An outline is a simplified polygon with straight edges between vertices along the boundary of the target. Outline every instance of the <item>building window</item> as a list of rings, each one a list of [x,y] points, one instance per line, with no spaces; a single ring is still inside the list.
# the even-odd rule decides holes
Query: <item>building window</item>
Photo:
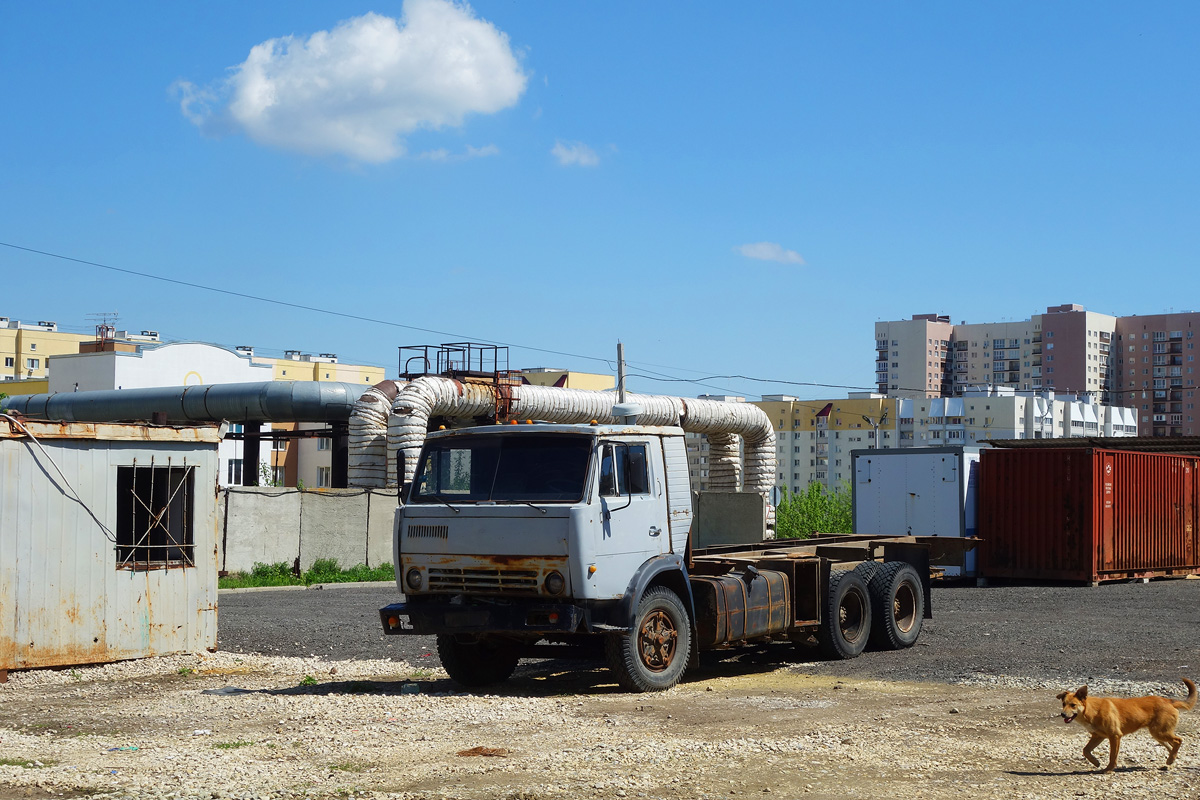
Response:
[[[227,483],[231,485],[240,485],[242,481],[242,459],[230,459],[228,463],[228,468],[227,472],[228,478]]]
[[[285,451],[287,447],[287,441],[284,439],[276,439],[272,441],[272,449],[275,451]]]
[[[317,488],[327,488],[331,487],[331,467],[317,467]]]
[[[36,351],[37,347],[37,343],[30,343],[29,348],[31,352]]]
[[[180,566],[194,566],[193,511],[193,493],[194,479],[192,467],[121,466],[117,468],[116,539],[117,568],[122,569],[142,570]]]
[[[15,362],[13,357],[6,357],[4,362],[4,366],[9,368],[13,367]]]
[[[40,359],[28,358],[26,361],[26,365],[27,369],[31,370],[35,370],[40,368]]]
[[[281,487],[284,486],[285,480],[285,467],[281,466],[274,466],[272,473],[272,485]]]
[[[317,449],[320,451],[325,451],[331,449],[331,442],[330,438],[326,437],[322,437],[317,439]]]

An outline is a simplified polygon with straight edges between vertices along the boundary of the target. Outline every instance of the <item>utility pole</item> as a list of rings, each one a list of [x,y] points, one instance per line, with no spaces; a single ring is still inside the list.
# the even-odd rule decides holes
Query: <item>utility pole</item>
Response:
[[[617,376],[618,402],[624,404],[626,400],[625,365],[623,343],[618,340],[617,347]]]

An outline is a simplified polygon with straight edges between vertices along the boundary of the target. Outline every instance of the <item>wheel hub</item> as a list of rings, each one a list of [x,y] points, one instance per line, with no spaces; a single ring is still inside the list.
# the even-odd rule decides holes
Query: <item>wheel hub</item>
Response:
[[[652,612],[644,620],[639,630],[639,648],[643,665],[654,671],[662,671],[670,666],[676,654],[678,632],[667,614],[661,610]]]

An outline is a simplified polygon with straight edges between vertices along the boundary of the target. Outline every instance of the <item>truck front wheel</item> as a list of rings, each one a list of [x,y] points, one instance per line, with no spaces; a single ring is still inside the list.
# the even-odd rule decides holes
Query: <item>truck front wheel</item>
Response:
[[[481,687],[503,682],[512,675],[519,661],[518,649],[510,645],[483,637],[472,640],[461,640],[450,634],[438,634],[437,639],[437,649],[442,665],[452,680],[466,687]]]
[[[647,590],[638,604],[632,630],[626,633],[611,635],[606,641],[606,656],[620,686],[627,691],[636,692],[659,691],[668,689],[677,684],[686,668],[691,649],[691,627],[685,607],[677,595],[667,587],[657,586]]]

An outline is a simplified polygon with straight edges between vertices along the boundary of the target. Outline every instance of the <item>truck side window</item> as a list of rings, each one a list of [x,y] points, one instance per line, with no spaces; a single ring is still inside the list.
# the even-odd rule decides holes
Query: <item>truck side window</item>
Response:
[[[628,494],[649,494],[649,485],[646,444],[629,445],[613,443],[604,445],[600,471],[600,496],[613,497]]]
[[[649,494],[649,486],[646,449],[646,445],[629,445],[624,447],[627,453],[625,462],[626,491],[631,494]]]
[[[617,488],[614,450],[618,447],[609,443],[603,446],[600,474],[600,496],[617,496],[619,493]]]

